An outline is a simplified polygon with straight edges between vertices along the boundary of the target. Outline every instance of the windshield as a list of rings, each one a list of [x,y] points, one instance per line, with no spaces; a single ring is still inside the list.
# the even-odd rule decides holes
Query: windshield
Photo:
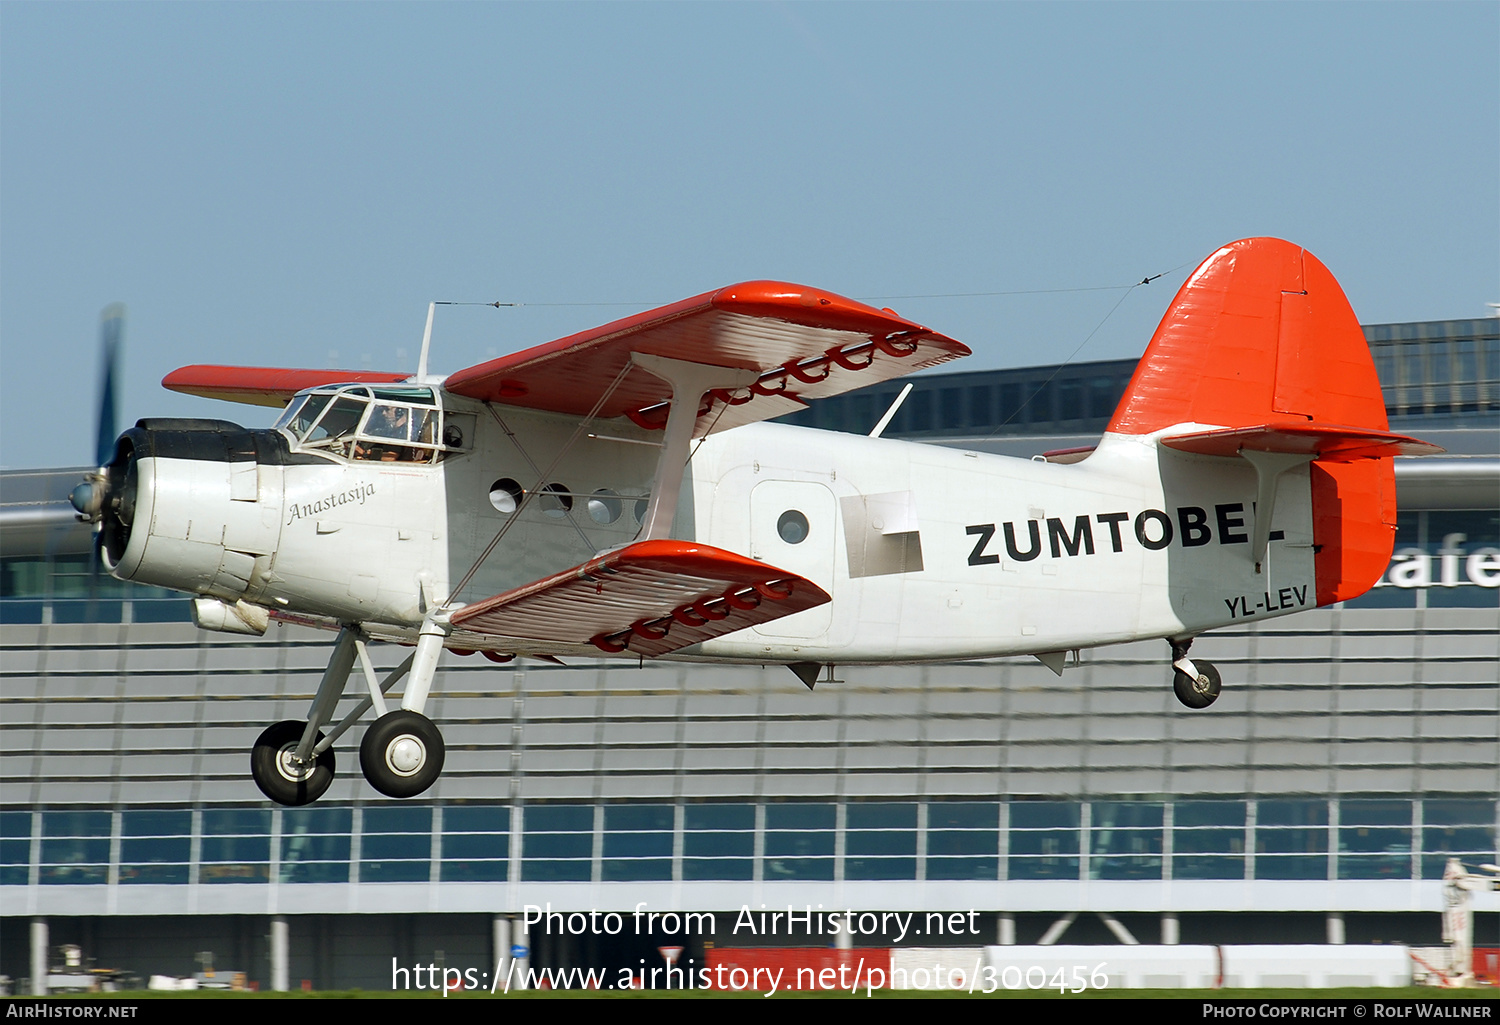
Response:
[[[456,425],[448,432],[452,439],[445,442],[442,413],[432,388],[347,386],[343,388],[307,392],[293,398],[274,425],[292,435],[299,448],[317,450],[345,458],[360,460],[430,463],[439,460],[445,452],[463,447],[464,432]]]

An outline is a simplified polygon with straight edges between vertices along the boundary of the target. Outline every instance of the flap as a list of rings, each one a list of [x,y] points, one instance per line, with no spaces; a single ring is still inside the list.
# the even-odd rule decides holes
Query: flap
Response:
[[[809,580],[746,557],[704,545],[676,540],[641,541],[594,558],[582,565],[463,608],[449,618],[454,627],[526,644],[545,642],[592,645],[607,653],[629,652],[653,657],[830,602],[830,596]]]
[[[749,389],[710,392],[701,406],[696,436],[785,414],[814,399],[837,394],[923,369],[970,353],[965,345],[893,314],[828,292],[783,282],[759,281],[733,285],[453,373],[444,381],[446,391],[478,399],[581,416],[590,411],[637,352],[690,362],[758,371],[760,377]],[[664,427],[671,393],[667,383],[638,367],[628,371],[600,410],[601,418],[628,416],[645,427]]]

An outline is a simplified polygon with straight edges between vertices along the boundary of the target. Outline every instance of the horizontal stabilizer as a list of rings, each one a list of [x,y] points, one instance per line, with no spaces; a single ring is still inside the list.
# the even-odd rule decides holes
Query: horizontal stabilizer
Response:
[[[1203,431],[1161,438],[1161,445],[1182,451],[1217,456],[1233,456],[1245,451],[1308,455],[1325,462],[1346,462],[1361,459],[1439,454],[1445,450],[1437,446],[1409,437],[1382,430],[1299,421]]]
[[[170,390],[202,397],[277,408],[284,406],[298,391],[323,385],[353,383],[385,384],[408,381],[412,375],[403,373],[364,371],[242,367],[213,365],[191,365],[173,371],[163,379],[162,385]]]
[[[830,602],[830,595],[809,580],[746,557],[704,545],[674,540],[647,540],[601,555],[582,565],[457,610],[450,618],[456,628],[524,643],[538,642],[591,645],[606,653],[629,652],[651,658]]]

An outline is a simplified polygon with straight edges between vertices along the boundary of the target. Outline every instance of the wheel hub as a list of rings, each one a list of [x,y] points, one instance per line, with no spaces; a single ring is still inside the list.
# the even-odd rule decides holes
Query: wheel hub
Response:
[[[276,763],[279,773],[287,780],[295,783],[305,781],[312,774],[316,767],[316,763],[304,763],[297,760],[295,754],[298,744],[288,744],[279,751]]]
[[[420,771],[426,760],[426,747],[418,737],[407,734],[394,739],[387,747],[385,762],[390,770],[400,776],[409,777]]]

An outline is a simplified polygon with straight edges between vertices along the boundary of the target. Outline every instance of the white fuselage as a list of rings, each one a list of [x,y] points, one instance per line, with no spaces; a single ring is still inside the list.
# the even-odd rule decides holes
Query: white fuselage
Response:
[[[1264,573],[1251,558],[1256,475],[1241,459],[1191,455],[1160,447],[1153,436],[1106,436],[1091,456],[1071,466],[772,424],[755,424],[711,436],[697,445],[683,484],[672,535],[737,552],[809,578],[833,596],[831,603],[685,649],[675,657],[762,662],[873,663],[1052,652],[1144,638],[1187,637],[1233,621],[1292,612],[1315,605],[1310,488],[1306,465],[1287,472],[1282,481]],[[595,424],[564,453],[575,419],[499,406],[494,417],[475,403],[477,429],[470,448],[433,465],[307,457],[277,465],[143,458],[135,533],[116,571],[124,577],[328,621],[363,623],[373,635],[408,640],[429,610],[449,599],[472,602],[543,577],[635,539],[656,466],[658,436],[620,421]],[[516,513],[492,505],[490,493],[504,479],[534,491],[540,479],[562,497],[537,496]],[[484,637],[454,634],[450,647],[494,647]],[[529,654],[598,655],[596,649],[552,647]]]

